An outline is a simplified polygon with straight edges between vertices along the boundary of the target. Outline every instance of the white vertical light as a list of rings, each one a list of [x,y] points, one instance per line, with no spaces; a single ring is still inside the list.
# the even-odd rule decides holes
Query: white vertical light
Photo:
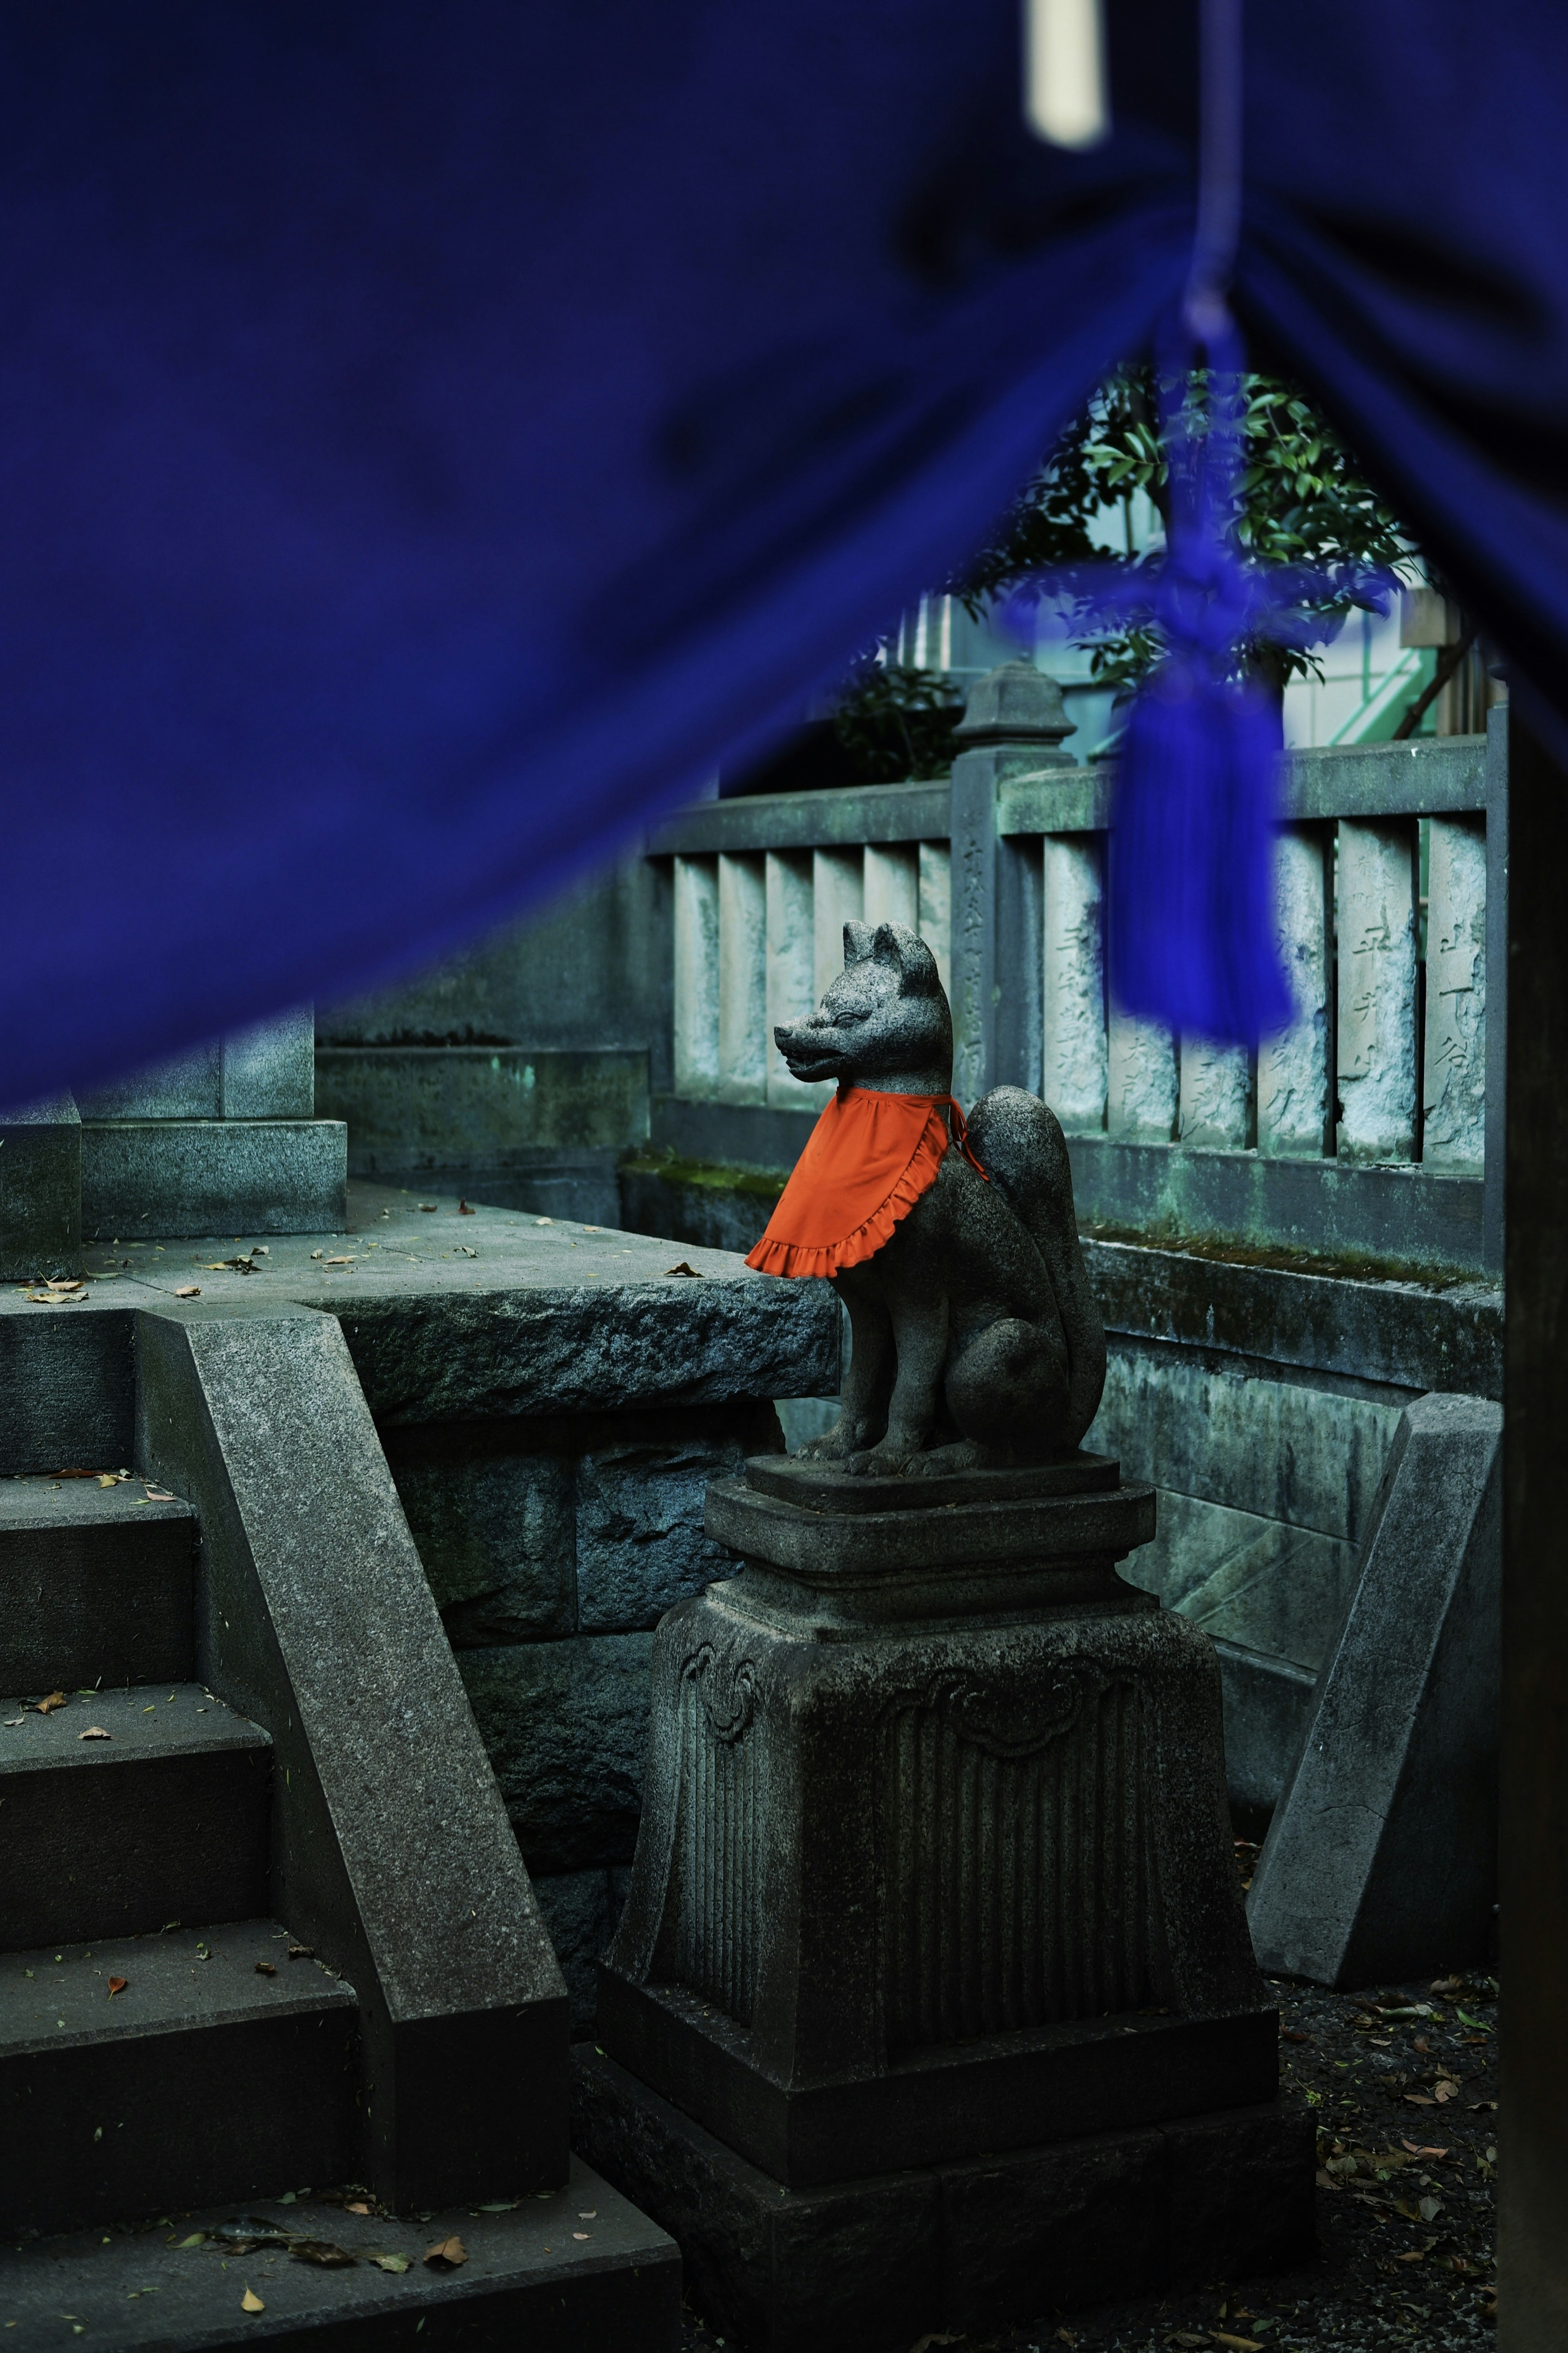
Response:
[[[1024,0],[1024,79],[1026,121],[1038,137],[1058,147],[1081,151],[1101,142],[1110,133],[1101,0]]]

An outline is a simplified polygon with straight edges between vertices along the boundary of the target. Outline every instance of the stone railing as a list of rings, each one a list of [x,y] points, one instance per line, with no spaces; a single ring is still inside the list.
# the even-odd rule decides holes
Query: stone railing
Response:
[[[1300,1013],[1254,1056],[1125,1018],[1107,1007],[1100,899],[1110,770],[1079,765],[1058,747],[1068,730],[1052,681],[1014,664],[974,689],[950,780],[708,803],[666,820],[648,845],[668,881],[668,1063],[655,1074],[654,1140],[691,1156],[759,1166],[789,1164],[821,1094],[792,1081],[772,1042],[773,1027],[810,1008],[840,965],[844,920],[898,920],[920,931],[937,954],[955,1013],[955,1092],[966,1103],[998,1082],[1042,1092],[1069,1133],[1081,1214],[1109,1228],[1215,1234],[1479,1269],[1501,1264],[1500,1134],[1503,957],[1487,945],[1500,939],[1506,875],[1506,730],[1500,712],[1489,737],[1470,736],[1297,753],[1287,758],[1279,854],[1281,943]]]

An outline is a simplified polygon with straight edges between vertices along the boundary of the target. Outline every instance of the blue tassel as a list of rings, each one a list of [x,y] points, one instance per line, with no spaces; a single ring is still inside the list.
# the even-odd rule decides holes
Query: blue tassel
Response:
[[[1221,1043],[1248,1043],[1288,1024],[1295,1013],[1279,960],[1274,905],[1273,839],[1282,734],[1277,705],[1257,689],[1227,683],[1194,664],[1170,660],[1144,684],[1132,705],[1123,743],[1113,813],[1108,878],[1109,971],[1112,997],[1124,1010]]]

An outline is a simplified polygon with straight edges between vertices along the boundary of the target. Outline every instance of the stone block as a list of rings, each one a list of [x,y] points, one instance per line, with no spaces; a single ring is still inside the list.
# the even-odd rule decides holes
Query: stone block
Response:
[[[6,1113],[0,1123],[0,1280],[22,1280],[58,1273],[79,1274],[81,1259],[81,1125],[75,1101],[67,1094]]]
[[[310,1119],[315,1113],[314,1050],[315,1028],[313,1006],[306,1005],[262,1024],[224,1037],[221,1046],[221,1114],[227,1119]]]
[[[647,1736],[649,1634],[631,1633],[461,1651],[457,1662],[529,1869],[549,1874],[630,1861],[636,1846]]]
[[[346,1221],[346,1131],[334,1120],[89,1119],[81,1130],[81,1230],[91,1239],[145,1231],[168,1238],[342,1231]]]
[[[647,1050],[607,1048],[595,1051],[531,1050],[508,1045],[322,1045],[314,1057],[315,1108],[321,1114],[347,1122],[356,1174],[385,1177],[393,1172],[500,1163],[513,1154],[553,1150],[619,1152],[644,1141],[649,1124]]]
[[[1234,1816],[1258,1829],[1273,1811],[1294,1768],[1311,1709],[1317,1674],[1286,1659],[1258,1652],[1224,1641],[1215,1641],[1222,1684],[1226,1786]]]
[[[1310,2109],[1283,2102],[1276,2105],[1177,2120],[1164,2127],[1168,2166],[1170,2277],[1173,2282],[1199,2284],[1312,2261],[1316,2249],[1314,2192],[1315,2117]]]
[[[1386,1385],[1321,1376],[1316,1379],[1217,1350],[1135,1343],[1122,1338],[1110,1343],[1105,1396],[1084,1444],[1120,1458],[1127,1472],[1167,1489],[1352,1543],[1358,1541],[1384,1467],[1401,1411],[1411,1397]]]
[[[134,1458],[135,1363],[132,1315],[127,1311],[101,1308],[85,1314],[34,1307],[12,1294],[9,1312],[0,1312],[0,1477],[46,1473],[63,1464],[110,1468],[131,1465]]]
[[[576,1627],[572,1466],[559,1455],[490,1451],[467,1457],[442,1451],[423,1456],[399,1456],[394,1476],[435,1598],[454,1646],[462,1649],[570,1635]]]
[[[1193,2279],[1237,2278],[1310,2260],[1314,2250],[1312,2116],[1278,2103],[1178,2118],[1149,2130],[1096,2133],[1046,2147],[792,2190],[741,2157],[594,2046],[580,2043],[574,2054],[573,2147],[672,2234],[681,2248],[691,2299],[714,2328],[761,2353],[908,2353],[911,2345],[1044,2320],[1047,2315]]]
[[[1321,1680],[1300,1761],[1269,1829],[1248,1901],[1253,1940],[1263,1968],[1340,1987],[1400,1980],[1481,1959],[1489,1950],[1495,1887],[1502,1409],[1487,1399],[1433,1394],[1405,1409],[1367,1534],[1355,1595]]]
[[[1161,2129],[1100,2134],[1089,2140],[940,2168],[944,2287],[943,2317],[949,2327],[976,2333],[1050,2311],[1093,2305],[1113,2285],[1119,2297],[1154,2292],[1169,2274],[1166,2233],[1166,2141]]]
[[[675,1602],[699,1593],[712,1580],[734,1574],[733,1559],[704,1532],[703,1520],[709,1479],[734,1475],[745,1459],[741,1442],[710,1440],[678,1449],[627,1444],[583,1455],[576,1466],[576,1560],[578,1623],[584,1633],[650,1630]]]
[[[222,1116],[221,1043],[215,1039],[109,1084],[84,1092],[79,1099],[83,1118],[89,1121],[208,1120]]]
[[[1215,1638],[1281,1657],[1316,1672],[1335,1636],[1355,1580],[1357,1556],[1353,1546],[1308,1530],[1162,1489],[1158,1498],[1159,1534],[1131,1571],[1134,1582],[1159,1592],[1164,1606],[1176,1609]]]
[[[532,1889],[569,1992],[573,2034],[581,2035],[592,2031],[597,2003],[596,1968],[608,1944],[613,1927],[610,1873],[603,1867],[573,1873],[533,1876]]]

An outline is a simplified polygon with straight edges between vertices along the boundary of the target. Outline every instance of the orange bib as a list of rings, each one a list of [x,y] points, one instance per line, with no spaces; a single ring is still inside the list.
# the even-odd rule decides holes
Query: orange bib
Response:
[[[896,1225],[934,1182],[952,1141],[984,1177],[985,1173],[967,1144],[964,1120],[954,1097],[888,1093],[851,1086],[826,1105],[763,1233],[745,1260],[752,1269],[785,1276],[827,1276],[870,1258],[887,1242]]]

